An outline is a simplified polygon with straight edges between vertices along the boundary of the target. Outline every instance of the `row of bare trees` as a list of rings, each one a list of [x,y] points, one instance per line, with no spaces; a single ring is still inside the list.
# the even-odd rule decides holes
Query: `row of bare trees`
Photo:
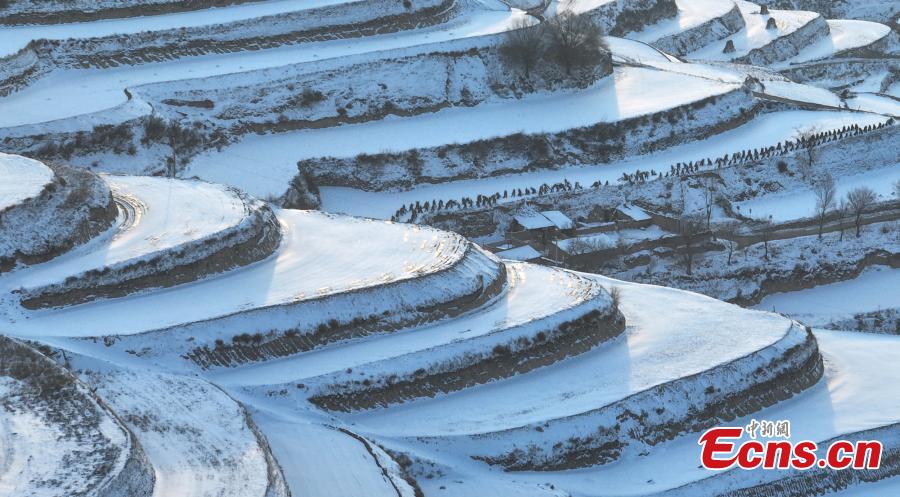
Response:
[[[836,213],[841,223],[848,214],[852,216],[857,237],[861,235],[862,216],[877,203],[877,193],[867,186],[861,186],[849,191],[844,198],[839,199],[834,179],[830,174],[824,173],[814,182],[813,189],[816,199],[816,216],[818,227],[818,238],[822,238],[825,223],[832,214]],[[843,228],[840,235],[843,236]]]

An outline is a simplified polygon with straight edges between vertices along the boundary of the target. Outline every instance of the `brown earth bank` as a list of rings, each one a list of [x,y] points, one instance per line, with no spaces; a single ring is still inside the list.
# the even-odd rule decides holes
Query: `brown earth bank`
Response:
[[[457,370],[429,373],[423,367],[418,374],[398,378],[385,385],[376,385],[369,388],[365,381],[333,385],[339,393],[315,395],[309,401],[323,409],[346,412],[383,407],[423,397],[432,397],[457,391],[477,385],[522,374],[585,352],[596,346],[621,334],[625,327],[625,319],[617,310],[605,315],[597,309],[576,319],[566,322],[551,330],[538,331],[531,339],[517,340],[510,344],[499,345],[486,355],[464,359]]]

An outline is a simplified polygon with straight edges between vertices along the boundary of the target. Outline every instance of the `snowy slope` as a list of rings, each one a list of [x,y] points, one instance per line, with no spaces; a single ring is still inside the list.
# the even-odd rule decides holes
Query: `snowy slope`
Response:
[[[25,200],[38,196],[43,190],[46,185],[52,181],[54,174],[50,168],[38,161],[19,156],[0,153],[0,212]]]
[[[314,130],[245,137],[240,141],[219,151],[209,151],[195,158],[183,174],[235,186],[256,196],[281,195],[297,171],[296,162],[301,159],[326,156],[351,157],[361,153],[379,153],[389,143],[393,151],[463,142],[518,133],[553,132],[603,122],[613,122],[631,117],[655,113],[676,106],[737,89],[737,84],[637,67],[620,67],[612,78],[605,78],[585,91],[532,97],[515,101],[486,104],[470,108],[453,108],[429,114],[406,118],[388,118],[381,121]],[[676,84],[680,92],[660,92],[655,89]],[[259,163],[265,164],[264,172],[260,171]]]
[[[874,266],[865,270],[855,279],[827,284],[808,289],[784,293],[777,293],[766,296],[755,308],[783,313],[814,326],[821,326],[837,320],[852,318],[854,314],[875,311],[882,309],[900,308],[900,295],[896,292],[884,290],[900,288],[900,270],[884,266]]]
[[[164,290],[106,301],[79,305],[60,310],[28,312],[8,303],[4,318],[6,331],[19,335],[88,336],[102,334],[131,334],[218,317],[252,309],[297,303],[323,296],[338,294],[379,284],[411,280],[452,267],[467,255],[467,242],[457,235],[421,227],[345,218],[335,218],[321,213],[285,210],[278,213],[284,232],[284,240],[275,255],[256,264],[221,275]],[[364,257],[358,257],[359,239],[373,244]]]
[[[601,278],[601,282],[620,289],[622,293],[621,308],[628,324],[624,336],[594,350],[551,366],[509,379],[430,399],[424,399],[398,406],[349,416],[350,420],[369,431],[389,436],[459,435],[491,432],[583,413],[617,401],[639,391],[708,369],[769,345],[782,338],[791,326],[790,320],[772,314],[752,312],[702,296],[663,288],[632,284]],[[451,420],[440,414],[447,412],[456,413]]]
[[[900,351],[900,338],[817,330],[815,334],[825,361],[825,377],[815,386],[793,398],[757,412],[751,416],[728,421],[726,426],[742,426],[752,419],[763,420],[791,420],[792,439],[824,441],[840,435],[888,425],[900,420],[898,397],[889,393],[900,377],[891,357]],[[664,495],[681,496],[712,495],[732,489],[746,487],[763,480],[779,478],[782,472],[736,470],[721,474],[698,467],[698,433],[683,436],[652,448],[647,454],[626,459],[616,463],[578,471],[527,473],[517,473],[516,480],[529,484],[508,495],[538,495],[535,484],[552,484],[558,489],[580,496],[620,496],[657,495],[684,485],[688,486]],[[424,480],[427,492],[445,484],[453,497],[466,495],[466,487],[451,485],[445,478],[434,481]],[[498,476],[471,466],[468,479],[483,479],[481,485],[487,485]],[[693,487],[689,484],[705,478],[709,480]]]
[[[742,0],[738,0],[737,3],[744,17],[746,27],[737,33],[723,40],[717,41],[688,55],[690,59],[707,60],[730,60],[747,55],[751,50],[762,47],[781,37],[788,35],[820,16],[813,12],[776,10],[770,10],[771,17],[775,19],[778,25],[778,29],[766,29],[766,24],[770,16],[759,15],[759,7],[755,4]],[[728,40],[734,43],[735,51],[731,53],[722,53]]]
[[[0,128],[50,121],[112,108],[125,102],[127,98],[124,89],[143,84],[189,78],[197,78],[368,53],[386,50],[445,42],[505,31],[517,20],[525,15],[521,10],[505,11],[480,7],[469,9],[449,22],[441,25],[382,35],[298,44],[270,49],[198,56],[172,61],[102,69],[76,69],[55,71],[23,89],[0,99]]]
[[[751,147],[767,147],[795,137],[799,130],[818,129],[835,129],[856,123],[862,126],[884,121],[880,116],[842,112],[785,111],[762,115],[744,125],[708,138],[672,147],[651,155],[633,157],[619,162],[581,167],[571,167],[558,170],[546,170],[485,178],[419,185],[407,191],[369,192],[343,187],[322,187],[323,209],[328,211],[388,218],[403,204],[434,199],[452,199],[479,194],[490,195],[508,188],[538,187],[543,183],[553,184],[567,179],[572,182],[578,181],[583,185],[589,185],[596,181],[615,183],[625,173],[631,173],[638,169],[664,171],[677,162],[695,160],[699,157],[716,157]]]
[[[828,58],[840,52],[866,46],[882,38],[890,33],[890,27],[879,23],[855,20],[828,20],[829,35],[804,48],[799,54],[785,61],[775,65],[775,67],[786,67],[792,64],[798,64]]]
[[[142,32],[205,26],[310,9],[353,1],[349,0],[271,0],[263,2],[258,2],[161,15],[135,17],[87,22],[45,25],[0,26],[0,57],[14,53],[25,46],[29,41],[38,39],[59,40],[74,38],[100,37],[117,34],[133,34]]]
[[[404,355],[424,352],[414,359],[438,362],[448,353],[442,352],[442,347],[476,339],[489,335],[502,333],[527,324],[532,324],[594,299],[604,302],[600,295],[599,286],[574,274],[541,266],[522,264],[507,264],[507,291],[489,303],[455,319],[375,337],[367,340],[346,343],[292,357],[220,372],[212,375],[217,383],[243,386],[277,384],[322,375],[384,360],[389,370],[399,371],[397,359]]]
[[[67,278],[92,270],[119,265],[176,247],[187,242],[203,239],[237,225],[249,212],[240,196],[223,186],[196,181],[185,181],[148,177],[103,176],[122,208],[121,221],[115,231],[62,257],[29,270],[18,277],[12,275],[2,279],[0,285],[7,289],[30,288],[62,282]]]

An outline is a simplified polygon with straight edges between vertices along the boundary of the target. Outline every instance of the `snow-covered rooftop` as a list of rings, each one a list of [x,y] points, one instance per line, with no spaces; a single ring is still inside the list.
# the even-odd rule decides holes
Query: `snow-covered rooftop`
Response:
[[[495,255],[501,259],[523,261],[531,261],[539,258],[543,255],[538,251],[529,245],[524,245],[519,247],[498,252]]]

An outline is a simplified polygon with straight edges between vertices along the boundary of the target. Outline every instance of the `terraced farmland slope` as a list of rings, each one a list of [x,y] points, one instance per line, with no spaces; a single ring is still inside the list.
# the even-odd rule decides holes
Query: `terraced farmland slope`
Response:
[[[402,496],[799,496],[894,490],[900,470],[899,337],[890,335],[898,251],[900,47],[895,8],[859,2],[781,1],[766,5],[740,0],[348,0],[0,1],[0,447],[0,496]],[[879,470],[711,471],[698,466],[698,436],[709,427],[745,425],[753,420],[791,420],[794,440],[878,439],[885,449]],[[586,56],[568,59],[557,37],[567,22],[586,31]],[[871,282],[887,289],[824,313],[816,304]],[[535,52],[510,49],[518,38],[547,45]],[[849,192],[871,189],[866,205],[854,205]],[[819,209],[826,182],[834,197]]]

